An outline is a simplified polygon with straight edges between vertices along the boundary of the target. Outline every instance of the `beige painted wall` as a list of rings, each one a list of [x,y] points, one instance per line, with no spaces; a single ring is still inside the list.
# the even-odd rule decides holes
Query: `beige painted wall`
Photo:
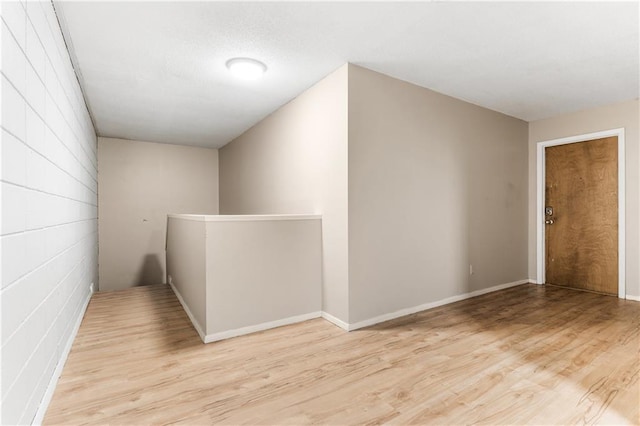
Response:
[[[207,284],[206,295],[206,334],[215,340],[226,337],[228,332],[239,329],[318,313],[322,310],[321,301],[322,283],[321,266],[321,219],[289,220],[219,220],[207,222],[206,255]]]
[[[626,156],[625,160],[626,180],[626,263],[627,295],[640,297],[640,229],[639,225],[640,211],[639,205],[640,193],[640,178],[639,169],[640,163],[639,132],[640,110],[638,100],[634,100],[533,122],[529,124],[529,254],[529,277],[537,280],[536,241],[536,224],[535,220],[536,198],[536,171],[537,167],[536,144],[543,141],[619,128],[625,128]]]
[[[202,221],[183,220],[170,217],[167,223],[166,260],[167,264],[167,279],[179,296],[189,314],[190,318],[201,337],[205,336],[206,320],[206,242],[206,223]]]
[[[347,66],[345,65],[331,74],[298,97],[253,127],[220,150],[220,210],[222,214],[244,214],[317,213],[322,214],[323,261],[323,307],[324,311],[342,320],[347,321],[348,299],[347,198]]]
[[[165,241],[168,213],[218,214],[218,150],[210,149],[99,137],[98,142],[99,287],[101,291],[122,289],[140,285],[165,283]]]
[[[349,322],[353,324],[370,318],[461,294],[527,278],[527,123],[357,66],[350,66],[349,71]],[[469,264],[473,264],[473,275],[469,274]]]

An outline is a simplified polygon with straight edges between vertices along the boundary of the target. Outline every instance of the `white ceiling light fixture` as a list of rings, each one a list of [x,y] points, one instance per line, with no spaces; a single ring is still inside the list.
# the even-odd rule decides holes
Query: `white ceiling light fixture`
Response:
[[[267,71],[267,66],[263,63],[257,60],[250,58],[239,57],[231,59],[226,62],[226,66],[233,75],[238,79],[251,81],[259,79]]]

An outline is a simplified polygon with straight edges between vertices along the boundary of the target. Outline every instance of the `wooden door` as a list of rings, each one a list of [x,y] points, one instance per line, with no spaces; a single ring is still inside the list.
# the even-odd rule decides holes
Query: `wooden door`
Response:
[[[545,211],[546,283],[587,290],[614,295],[618,294],[618,146],[617,136],[545,148]]]

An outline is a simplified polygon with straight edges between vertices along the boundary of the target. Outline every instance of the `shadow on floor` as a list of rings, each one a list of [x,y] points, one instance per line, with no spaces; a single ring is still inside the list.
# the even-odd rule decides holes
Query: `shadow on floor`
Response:
[[[597,423],[598,417],[608,407],[620,413],[624,404],[616,395],[636,390],[640,374],[636,362],[639,349],[640,312],[638,303],[608,296],[556,287],[526,284],[406,316],[362,329],[361,332],[374,331],[386,334],[396,334],[399,340],[406,336],[421,336],[423,349],[442,350],[473,362],[475,358],[494,359],[498,374],[515,374],[524,380],[551,391],[570,388],[583,395],[578,403]],[[464,342],[475,340],[474,336],[482,336],[482,345],[461,347]],[[443,371],[435,372],[436,376],[450,374],[448,365],[443,365]],[[631,422],[636,422],[638,418],[626,418]],[[508,356],[509,362],[502,363]]]

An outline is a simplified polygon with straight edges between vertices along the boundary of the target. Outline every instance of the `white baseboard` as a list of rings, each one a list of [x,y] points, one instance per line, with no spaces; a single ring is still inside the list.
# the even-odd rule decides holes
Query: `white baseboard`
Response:
[[[494,286],[489,288],[479,290],[454,296],[437,301],[427,303],[412,307],[399,310],[391,313],[385,314],[365,320],[357,322],[352,324],[348,324],[347,330],[351,331],[408,315],[418,312],[463,300],[519,285],[528,283],[531,281],[526,279]]]
[[[202,327],[198,322],[179,292],[170,280],[169,284],[172,290],[176,296],[183,308],[201,339],[205,343],[207,343],[205,334]]]
[[[326,312],[322,312],[321,316],[326,320],[332,323],[342,329],[348,331],[349,329],[349,324]]]
[[[205,343],[209,343],[230,338],[257,332],[286,325],[288,325],[322,317],[322,312],[320,311],[303,314],[273,321],[226,331],[206,335],[203,340]]]
[[[326,312],[320,311],[286,318],[273,321],[221,332],[205,335],[201,327],[195,319],[184,301],[175,287],[171,283],[170,285],[201,338],[204,343],[209,343],[273,328],[296,323],[320,317],[347,331],[351,331],[422,311],[496,291],[519,285],[529,283],[531,280],[525,279],[463,294],[401,310],[379,316],[366,320],[351,324],[345,322]]]
[[[83,319],[90,300],[94,292],[94,282],[90,286],[90,291],[80,310],[80,314],[77,318],[71,333],[64,347],[50,381],[40,403],[31,425],[41,425],[52,398],[60,376],[61,376],[65,364]]]

